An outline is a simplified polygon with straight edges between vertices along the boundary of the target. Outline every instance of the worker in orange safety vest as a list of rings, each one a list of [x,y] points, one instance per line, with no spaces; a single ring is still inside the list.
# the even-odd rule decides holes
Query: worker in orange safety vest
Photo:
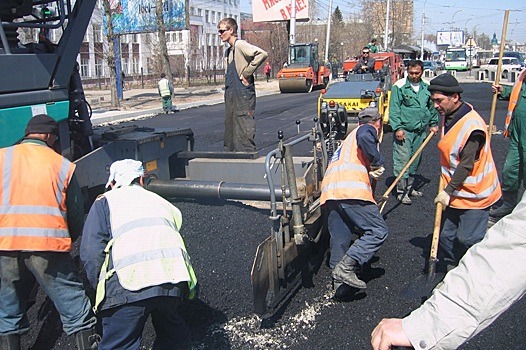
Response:
[[[9,350],[20,349],[20,334],[28,331],[29,323],[26,314],[30,292],[36,280],[53,302],[61,317],[64,331],[69,335],[75,334],[78,349],[94,349],[97,345],[97,336],[94,329],[96,322],[89,300],[85,294],[82,281],[76,271],[76,266],[70,253],[72,241],[81,234],[84,216],[82,194],[74,173],[75,165],[51,148],[58,137],[58,123],[48,115],[40,114],[30,119],[25,130],[25,136],[21,143],[0,150],[0,168],[2,183],[0,193],[0,348]]]

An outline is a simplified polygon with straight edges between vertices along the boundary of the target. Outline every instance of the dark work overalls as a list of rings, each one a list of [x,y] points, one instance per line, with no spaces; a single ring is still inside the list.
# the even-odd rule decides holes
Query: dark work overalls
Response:
[[[232,57],[232,61],[228,64],[225,82],[225,105],[226,113],[225,120],[224,151],[249,152],[255,152],[256,148],[254,140],[255,132],[255,125],[254,112],[256,105],[256,98],[253,77],[249,78],[250,84],[246,87],[241,81],[237,72],[235,61],[235,43]]]

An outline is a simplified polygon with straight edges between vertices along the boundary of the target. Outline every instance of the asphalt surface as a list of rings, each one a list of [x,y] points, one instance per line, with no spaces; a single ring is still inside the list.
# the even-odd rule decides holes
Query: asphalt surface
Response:
[[[270,230],[269,210],[257,208],[237,202],[214,200],[177,200],[173,203],[183,212],[183,235],[200,284],[199,298],[183,305],[180,310],[191,329],[194,349],[291,349],[304,350],[327,349],[370,349],[370,333],[379,320],[385,317],[402,317],[421,304],[420,298],[404,298],[404,292],[408,286],[415,286],[425,271],[434,220],[433,198],[437,194],[439,169],[436,145],[437,139],[433,139],[424,151],[419,173],[424,197],[415,200],[411,206],[400,205],[391,196],[384,211],[390,232],[389,238],[373,260],[362,272],[362,277],[368,284],[368,289],[340,302],[332,300],[329,268],[324,260],[314,271],[313,275],[274,318],[263,320],[252,313],[252,293],[250,283],[250,270],[257,245],[266,238]],[[301,121],[300,129],[305,131],[315,114],[317,93],[305,94],[285,94],[258,98],[256,142],[262,156],[277,144],[277,130],[284,129],[287,136],[297,133],[296,119]],[[136,120],[129,123],[183,127],[191,125],[196,135],[196,150],[221,150],[223,106],[217,105],[188,110],[150,120]],[[31,330],[23,339],[23,349],[74,349],[74,339],[63,334],[56,314],[40,290],[36,303],[30,310]],[[522,300],[484,332],[465,345],[461,349],[525,349],[521,335],[525,330],[526,305]],[[488,122],[492,97],[488,83],[464,84],[463,99],[473,105]],[[392,133],[387,133],[381,146],[381,151],[386,160],[387,178],[377,184],[376,196],[383,194],[392,180]],[[491,138],[493,154],[500,172],[509,143],[499,133]],[[150,323],[145,330],[142,349],[150,349],[155,336]],[[506,104],[499,101],[495,124],[502,129]]]

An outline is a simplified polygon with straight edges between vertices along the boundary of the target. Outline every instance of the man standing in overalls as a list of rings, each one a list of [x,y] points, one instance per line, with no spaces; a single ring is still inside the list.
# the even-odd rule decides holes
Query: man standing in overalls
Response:
[[[255,132],[255,125],[254,112],[256,105],[256,99],[253,72],[264,62],[268,55],[265,51],[243,40],[237,39],[237,22],[232,18],[223,18],[218,25],[218,32],[223,42],[227,42],[230,46],[226,52],[227,68],[225,82],[225,105],[226,111],[224,141],[224,151],[247,152],[255,152],[256,148],[254,140]]]

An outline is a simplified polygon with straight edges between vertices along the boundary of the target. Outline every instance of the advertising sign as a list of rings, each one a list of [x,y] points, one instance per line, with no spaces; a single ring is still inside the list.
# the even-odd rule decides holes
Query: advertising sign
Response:
[[[156,0],[109,0],[112,17],[113,28],[115,34],[125,34],[132,33],[153,32],[157,31],[156,18]],[[185,29],[185,0],[163,0],[163,18],[167,31]],[[104,15],[104,24],[106,20]],[[108,27],[105,24],[104,28]]]
[[[252,0],[252,4],[253,22],[283,21],[291,20],[290,19],[292,7],[292,2],[294,1],[296,6],[296,20],[308,20],[308,0],[256,0]]]
[[[456,30],[454,31],[438,31],[437,34],[437,45],[458,46],[460,46],[464,44],[464,32],[460,30]]]

